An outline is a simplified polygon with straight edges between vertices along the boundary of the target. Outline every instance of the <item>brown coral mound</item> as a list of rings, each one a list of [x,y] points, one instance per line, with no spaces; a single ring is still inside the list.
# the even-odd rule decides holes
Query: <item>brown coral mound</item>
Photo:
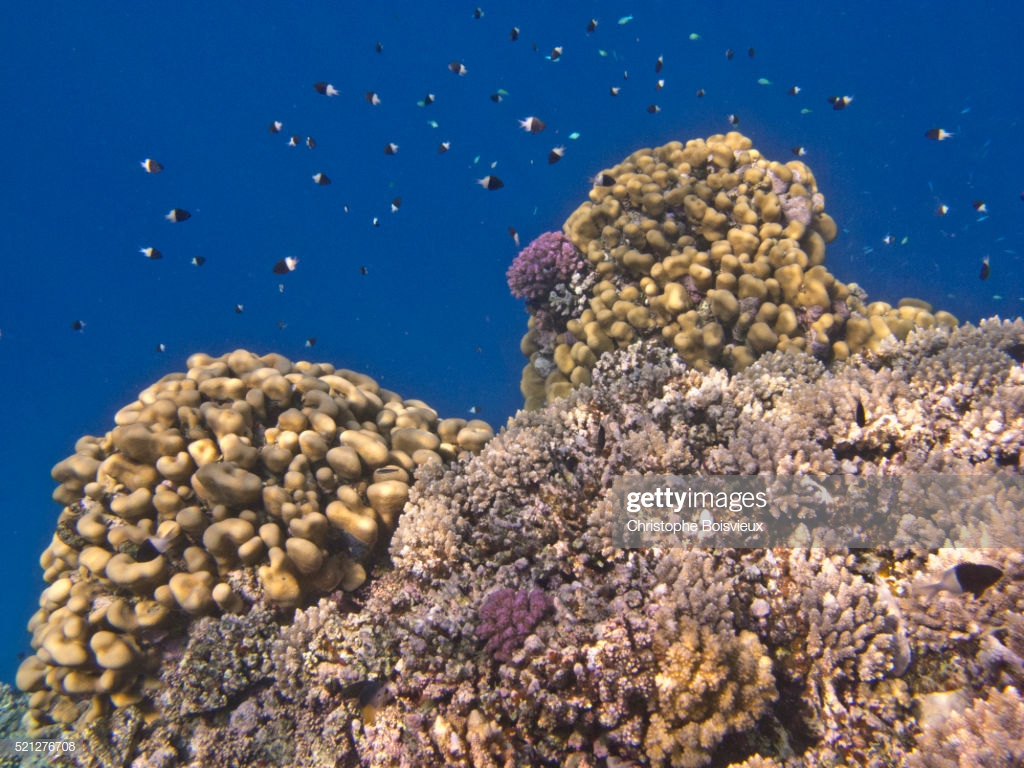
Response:
[[[912,328],[956,325],[956,319],[919,300],[904,299],[895,306],[879,301],[869,303],[859,286],[842,283],[824,267],[826,246],[838,233],[811,171],[800,159],[783,163],[766,159],[743,134],[733,132],[636,151],[613,168],[600,172],[587,200],[566,220],[563,229],[594,270],[567,280],[529,305],[533,316],[520,348],[531,361],[523,371],[522,390],[529,409],[590,381],[596,358],[611,350],[625,348],[638,339],[655,339],[678,352],[687,364],[704,371],[716,365],[737,372],[768,351],[801,350],[825,361],[844,360],[863,350],[876,351],[885,338],[905,339]]]
[[[48,586],[29,625],[35,654],[20,665],[18,687],[33,693],[29,728],[39,728],[54,720],[67,724],[80,716],[90,701],[89,720],[102,716],[109,704],[128,706],[149,700],[160,669],[163,639],[180,633],[191,617],[245,613],[257,601],[288,610],[337,589],[349,592],[360,587],[385,551],[406,500],[414,470],[425,463],[448,463],[479,449],[494,433],[484,422],[442,418],[422,401],[402,398],[364,375],[322,363],[294,362],[275,354],[261,356],[240,349],[217,359],[200,353],[189,358],[187,373],[167,375],[116,414],[114,428],[104,436],[80,438],[74,455],[54,466],[55,499],[64,505],[53,540],[40,559]]]

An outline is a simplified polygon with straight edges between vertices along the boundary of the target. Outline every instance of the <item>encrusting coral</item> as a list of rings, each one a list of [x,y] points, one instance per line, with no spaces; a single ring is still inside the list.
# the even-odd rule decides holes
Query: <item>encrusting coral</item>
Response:
[[[531,321],[520,348],[530,361],[523,372],[521,387],[529,410],[588,382],[598,356],[639,339],[656,338],[677,351],[688,365],[704,370],[717,365],[737,372],[770,350],[803,350],[824,361],[843,360],[863,350],[877,351],[880,341],[893,336],[903,340],[913,327],[956,326],[956,318],[916,299],[902,299],[895,308],[884,302],[868,302],[860,287],[838,281],[824,266],[826,244],[836,238],[837,226],[824,209],[824,199],[809,168],[800,159],[782,163],[765,159],[744,135],[734,132],[636,151],[619,164],[598,174],[588,199],[567,219],[562,233],[544,233],[522,251],[507,273],[513,295],[526,299]]]
[[[185,629],[191,618],[244,613],[255,603],[290,609],[337,589],[358,589],[386,549],[406,500],[415,469],[422,464],[450,462],[481,448],[494,433],[482,420],[442,419],[422,401],[404,399],[354,371],[240,350],[217,358],[199,354],[188,359],[188,373],[167,375],[116,414],[114,429],[102,437],[82,437],[74,455],[54,466],[55,499],[64,505],[53,540],[40,560],[48,586],[29,625],[36,653],[22,662],[16,682],[33,695],[28,724],[36,729],[53,720],[67,724],[83,715],[90,721],[104,716],[109,704],[125,706],[151,700],[161,666],[162,639]],[[191,712],[224,706],[235,686],[249,686],[241,671],[235,680],[185,694],[176,704]],[[220,653],[231,651],[229,638],[206,643]],[[186,659],[209,656],[190,647]]]

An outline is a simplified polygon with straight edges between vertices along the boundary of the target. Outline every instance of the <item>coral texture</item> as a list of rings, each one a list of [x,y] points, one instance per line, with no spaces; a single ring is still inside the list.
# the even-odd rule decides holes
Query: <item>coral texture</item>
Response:
[[[885,338],[905,339],[912,327],[955,326],[956,318],[916,299],[903,299],[895,307],[880,301],[869,303],[860,287],[837,280],[824,266],[826,245],[837,236],[837,226],[824,209],[824,199],[809,168],[798,159],[783,163],[765,159],[746,136],[734,132],[639,151],[598,175],[588,198],[565,222],[564,232],[587,261],[574,275],[565,274],[572,260],[535,247],[545,235],[522,252],[508,272],[513,295],[528,299],[529,329],[520,347],[529,359],[520,384],[529,409],[589,382],[597,357],[641,339],[657,339],[679,353],[687,364],[702,370],[718,365],[738,372],[769,350],[803,350],[824,361],[843,360],[862,350],[876,351]],[[553,289],[557,271],[562,290]]]
[[[368,570],[382,557],[403,508],[416,466],[453,461],[482,447],[494,433],[484,421],[441,418],[421,400],[407,400],[353,371],[239,350],[218,358],[193,354],[187,373],[167,375],[115,415],[116,426],[104,436],[80,438],[75,454],[54,466],[55,499],[64,505],[53,540],[40,559],[48,586],[29,625],[35,652],[20,665],[17,686],[35,694],[28,722],[31,731],[55,722],[67,724],[84,715],[94,721],[108,704],[130,706],[150,700],[155,677],[166,670],[165,648],[200,617],[249,613],[248,626],[253,631],[252,604],[291,609],[338,589],[350,592],[364,584]],[[261,663],[237,658],[248,641],[233,635],[233,618],[203,622],[168,686],[177,692],[173,704],[191,713],[218,709],[261,678]],[[211,665],[224,675],[216,684],[202,671]]]

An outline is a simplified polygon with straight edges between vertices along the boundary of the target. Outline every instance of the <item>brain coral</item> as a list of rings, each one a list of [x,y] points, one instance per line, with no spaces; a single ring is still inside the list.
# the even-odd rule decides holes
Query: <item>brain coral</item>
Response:
[[[838,280],[824,267],[826,244],[835,238],[838,227],[824,209],[824,199],[809,168],[798,159],[783,163],[766,160],[747,137],[734,132],[638,151],[598,176],[588,198],[564,223],[564,233],[588,263],[566,275],[573,258],[560,245],[557,260],[532,242],[508,271],[514,295],[528,298],[529,329],[520,346],[529,359],[520,384],[529,409],[589,381],[597,356],[644,338],[657,338],[678,352],[687,364],[702,370],[715,365],[738,371],[769,350],[805,350],[823,361],[842,360],[862,350],[877,350],[880,342],[891,335],[903,340],[914,326],[955,325],[957,319],[918,300],[903,299],[896,308],[884,302],[866,303],[862,289]],[[558,280],[538,278],[556,272],[546,264],[559,264]]]
[[[73,455],[54,466],[55,500],[65,505],[52,541],[40,559],[48,585],[29,624],[35,654],[25,660],[16,676],[19,687],[33,693],[30,726],[75,720],[91,697],[93,719],[109,702],[122,707],[147,700],[159,667],[162,637],[179,632],[192,616],[246,613],[255,601],[289,609],[337,589],[352,591],[364,584],[368,570],[385,552],[407,498],[415,469],[427,463],[448,463],[479,449],[494,434],[485,422],[441,418],[422,401],[405,399],[353,371],[239,350],[218,358],[197,354],[188,359],[188,373],[167,375],[115,415],[116,426],[103,437],[81,437]]]

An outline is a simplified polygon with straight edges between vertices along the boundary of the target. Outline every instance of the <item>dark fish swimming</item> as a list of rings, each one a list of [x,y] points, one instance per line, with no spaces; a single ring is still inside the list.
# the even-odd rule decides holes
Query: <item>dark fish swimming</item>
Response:
[[[988,213],[987,204],[982,200],[974,200],[972,203],[972,207],[979,213]]]
[[[159,250],[154,247],[146,247],[139,249],[139,252],[146,256],[146,258],[153,260],[161,259],[163,255]]]
[[[438,154],[443,154],[447,152],[450,148],[450,141],[444,141],[439,144],[438,149]]]
[[[806,156],[806,149],[801,145],[797,146],[793,146],[791,150],[794,155],[798,157]]]
[[[165,215],[165,219],[173,223],[183,222],[191,217],[191,214],[186,210],[178,208],[174,208],[169,213]]]
[[[191,260],[191,264],[195,266],[201,266],[206,263],[206,258],[200,255],[195,255]]]
[[[75,331],[82,331],[86,326],[86,322],[79,320],[74,320],[71,324],[71,329]]]
[[[702,98],[706,93],[705,89],[701,88],[700,88],[696,91],[696,95],[698,98]]]
[[[393,213],[398,211],[402,203],[402,197],[395,197],[391,203],[391,212]]]
[[[645,110],[650,114],[657,114],[662,110],[659,105],[651,103]]]
[[[244,305],[240,304],[235,304],[234,309],[235,314],[242,314],[244,311]]]
[[[320,81],[315,83],[313,87],[317,93],[330,97],[336,96],[340,93],[332,84],[322,81]]]
[[[549,152],[548,159],[548,163],[551,164],[557,163],[564,156],[565,150],[565,146],[559,146],[554,148]]]
[[[793,86],[787,91],[788,95],[796,95],[800,93],[802,89],[798,86]]]
[[[925,131],[925,137],[932,140],[942,141],[955,135],[955,134],[948,132],[941,128],[933,128]]]
[[[487,190],[493,191],[501,188],[505,185],[502,180],[496,176],[492,175],[488,175],[481,179],[477,180],[477,184]]]
[[[371,105],[376,106],[381,103],[379,96],[376,92],[371,91],[367,91],[364,96],[365,100]]]
[[[460,62],[456,61],[453,61],[449,63],[448,67],[451,72],[460,76],[464,76],[468,71],[466,67]]]
[[[601,172],[594,177],[593,182],[596,186],[608,187],[613,186],[616,182],[615,177],[610,174],[603,172]]]
[[[987,280],[990,275],[991,270],[990,265],[990,260],[988,255],[986,255],[983,260],[980,270],[980,278],[982,281]]]
[[[314,346],[317,342],[317,337],[308,337],[305,342],[305,347],[310,348]]]
[[[268,129],[269,133],[274,134],[280,132],[283,127],[283,123],[280,121],[272,121],[270,124]]]
[[[152,174],[158,173],[163,170],[163,165],[156,161],[150,158],[147,158],[139,163],[145,171]]]
[[[314,149],[316,146],[316,142],[311,136],[307,136],[305,141],[306,145],[309,149]]]
[[[596,30],[598,26],[598,22],[595,18],[591,18],[588,23],[586,29],[587,33],[592,33]]]
[[[999,581],[1003,577],[1003,572],[1000,568],[989,565],[966,562],[958,564],[944,572],[938,582],[918,587],[915,591],[918,595],[929,598],[941,591],[946,591],[955,595],[970,593],[977,599],[990,587]]]
[[[520,248],[520,240],[519,235],[517,231],[513,226],[509,226],[508,229],[509,234],[515,244],[516,248]]]
[[[311,177],[317,185],[327,185],[331,184],[330,178],[325,174],[321,172],[318,172]]]
[[[298,262],[297,258],[288,256],[275,263],[272,271],[276,274],[282,275],[290,273],[296,269]]]
[[[728,120],[731,125],[736,126],[739,124],[739,117],[735,114],[728,115]]]
[[[534,134],[541,132],[545,129],[546,125],[541,119],[533,116],[529,116],[526,118],[519,121],[520,126],[527,132]]]
[[[509,36],[511,41],[515,41],[518,40],[520,33],[520,29],[517,27],[513,27],[510,32]]]
[[[832,96],[828,97],[828,101],[832,106],[833,110],[843,110],[852,102],[853,98],[852,96],[845,95],[843,96]]]
[[[399,148],[398,144],[392,143],[388,143],[384,149],[384,154],[389,155],[393,155],[397,153]]]
[[[655,73],[659,73],[662,71],[664,63],[663,56],[659,55],[655,63]]]

